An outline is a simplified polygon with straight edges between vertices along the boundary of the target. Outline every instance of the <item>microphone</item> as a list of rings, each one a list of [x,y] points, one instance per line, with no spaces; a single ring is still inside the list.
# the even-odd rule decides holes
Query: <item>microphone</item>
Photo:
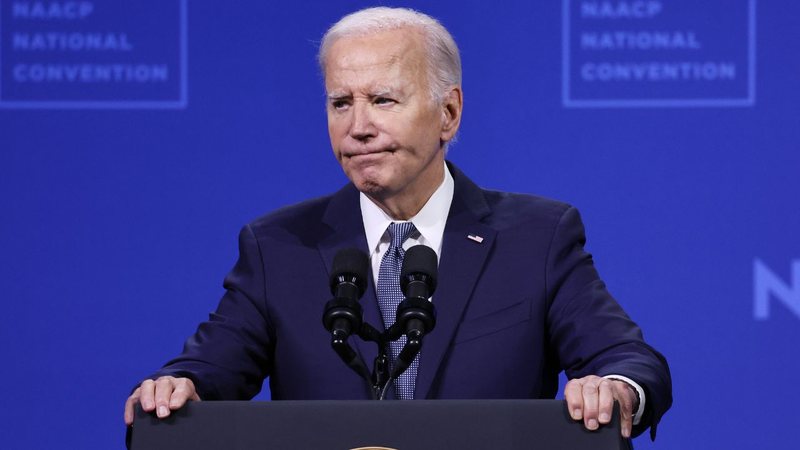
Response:
[[[331,333],[331,346],[343,362],[362,377],[369,385],[370,381],[370,374],[364,362],[347,341],[352,332],[359,333],[364,326],[362,306],[357,302],[363,295],[366,289],[369,264],[369,257],[359,249],[351,248],[338,251],[334,258],[330,281],[330,288],[334,298],[326,303],[322,319],[325,329]]]
[[[436,321],[436,316],[433,304],[429,299],[436,289],[438,272],[438,263],[436,253],[429,247],[422,245],[417,245],[408,249],[405,253],[400,279],[400,287],[406,299],[398,305],[395,323],[388,332],[390,340],[396,340],[402,334],[406,335],[407,341],[397,358],[395,366],[392,371],[391,378],[395,379],[409,367],[421,349],[423,336],[434,329]]]
[[[396,322],[401,324],[409,341],[421,339],[423,335],[433,330],[435,323],[435,311],[433,305],[429,300],[437,287],[438,265],[436,253],[429,247],[422,245],[410,247],[406,252],[402,268],[400,281],[401,289],[407,299],[398,306]]]
[[[364,294],[367,284],[367,275],[369,268],[369,258],[367,254],[356,248],[349,248],[338,251],[334,257],[330,285],[331,293],[336,297],[341,297],[346,296],[358,299]]]
[[[406,298],[419,298],[427,300],[431,297],[437,286],[438,266],[437,256],[432,248],[422,245],[417,245],[411,247],[406,251],[401,271],[400,280],[401,289]]]
[[[334,298],[326,304],[323,319],[323,325],[333,336],[334,342],[346,340],[353,332],[358,333],[362,325],[362,309],[358,301],[364,294],[367,284],[367,275],[369,268],[369,259],[366,254],[354,248],[340,250],[334,257],[332,272],[330,279],[330,288]]]

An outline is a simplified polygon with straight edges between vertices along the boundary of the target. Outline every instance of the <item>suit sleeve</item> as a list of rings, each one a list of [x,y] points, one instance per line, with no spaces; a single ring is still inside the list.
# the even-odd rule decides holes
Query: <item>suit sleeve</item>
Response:
[[[611,374],[623,375],[635,381],[643,387],[647,401],[642,421],[633,430],[634,436],[641,434],[647,427],[651,427],[651,438],[655,437],[656,427],[661,417],[671,405],[671,378],[667,362],[663,356],[644,341],[641,330],[627,315],[609,293],[594,267],[591,255],[584,250],[585,232],[578,211],[573,207],[564,212],[555,228],[548,254],[547,269],[547,293],[550,304],[548,315],[549,337],[568,378],[578,378],[589,375],[605,376]]]
[[[150,378],[167,375],[192,378],[201,400],[229,400],[250,399],[261,390],[263,381],[269,375],[274,337],[266,306],[263,263],[258,242],[250,227],[246,226],[241,231],[239,237],[239,260],[223,282],[226,291],[217,308],[186,342],[182,354],[169,362]]]

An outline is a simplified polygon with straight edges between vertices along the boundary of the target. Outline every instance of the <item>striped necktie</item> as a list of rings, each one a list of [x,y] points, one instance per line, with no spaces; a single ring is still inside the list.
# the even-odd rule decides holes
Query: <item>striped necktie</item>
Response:
[[[377,283],[377,297],[386,329],[395,323],[397,306],[404,300],[399,281],[405,251],[402,246],[403,243],[415,229],[414,225],[410,222],[390,223],[388,230],[391,240],[390,246],[382,258]],[[413,399],[414,395],[416,376],[419,363],[419,354],[409,367],[395,382],[396,394],[399,399]],[[402,335],[399,340],[390,343],[389,356],[392,367],[406,342],[406,337]]]

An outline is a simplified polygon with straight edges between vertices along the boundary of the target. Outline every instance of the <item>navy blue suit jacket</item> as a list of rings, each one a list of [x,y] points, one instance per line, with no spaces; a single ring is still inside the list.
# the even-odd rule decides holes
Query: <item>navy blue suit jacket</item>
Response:
[[[644,342],[639,328],[633,323],[607,291],[584,248],[584,231],[578,212],[569,205],[533,196],[482,190],[451,164],[456,190],[445,228],[439,270],[439,284],[433,299],[438,313],[436,329],[426,337],[418,373],[415,397],[433,399],[552,398],[557,394],[559,372],[565,369],[567,376],[622,374],[638,382],[645,389],[647,398],[645,418],[634,434],[656,423],[671,403],[671,380],[665,358]],[[324,304],[332,297],[327,284],[334,254],[342,248],[355,247],[367,251],[357,191],[351,183],[333,195],[277,210],[244,227],[240,235],[240,258],[224,283],[226,292],[217,309],[186,343],[183,353],[154,375],[188,376],[194,381],[202,399],[249,399],[259,392],[267,376],[273,399],[369,399],[368,387],[330,348],[330,336],[320,323]],[[373,280],[361,301],[367,322],[381,327]],[[375,344],[350,339],[369,366],[376,353]],[[483,237],[482,244],[467,238],[468,234]]]

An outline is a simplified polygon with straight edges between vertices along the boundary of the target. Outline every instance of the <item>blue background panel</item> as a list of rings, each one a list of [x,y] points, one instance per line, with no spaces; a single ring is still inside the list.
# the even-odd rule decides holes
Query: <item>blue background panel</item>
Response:
[[[0,33],[3,37],[0,47],[0,108],[50,109],[55,108],[180,108],[186,105],[188,67],[188,0],[165,1],[145,0],[133,3],[74,1],[49,2],[33,1],[7,1],[0,4]]]
[[[221,280],[236,260],[236,236],[241,225],[274,208],[333,191],[346,182],[328,144],[321,77],[315,61],[318,42],[325,29],[342,15],[370,4],[361,1],[241,2],[188,2],[188,104],[178,109],[0,109],[0,275],[4,312],[0,335],[1,386],[0,447],[7,449],[123,449],[122,407],[131,386],[180,351],[183,341],[214,308],[222,292]],[[458,143],[451,147],[450,158],[483,187],[540,194],[578,205],[588,229],[588,247],[610,289],[645,332],[646,338],[666,355],[673,370],[675,405],[661,423],[657,442],[637,438],[637,449],[796,448],[798,358],[800,318],[789,305],[800,304],[800,280],[792,278],[792,262],[800,259],[800,126],[798,3],[785,0],[757,2],[755,101],[751,107],[573,108],[563,106],[562,1],[448,2],[401,1],[441,19],[461,46],[464,69],[465,112]],[[746,42],[743,26],[727,27],[727,21],[694,20],[746,2],[715,0],[681,7],[686,20],[711,41]],[[766,319],[754,318],[754,265],[757,258],[783,286],[767,285],[771,312]],[[178,34],[155,32],[137,37],[145,48],[176,49]],[[116,28],[160,27],[156,9]],[[646,93],[671,97],[692,86],[669,85]],[[75,86],[49,85],[54,99]],[[123,7],[112,1],[95,1],[96,9]],[[657,57],[647,52],[627,55],[638,61]],[[653,27],[675,28],[671,16]],[[11,61],[7,51],[0,56],[0,71]],[[0,31],[4,52],[9,36],[7,26]],[[1,0],[4,13],[12,1]]]

